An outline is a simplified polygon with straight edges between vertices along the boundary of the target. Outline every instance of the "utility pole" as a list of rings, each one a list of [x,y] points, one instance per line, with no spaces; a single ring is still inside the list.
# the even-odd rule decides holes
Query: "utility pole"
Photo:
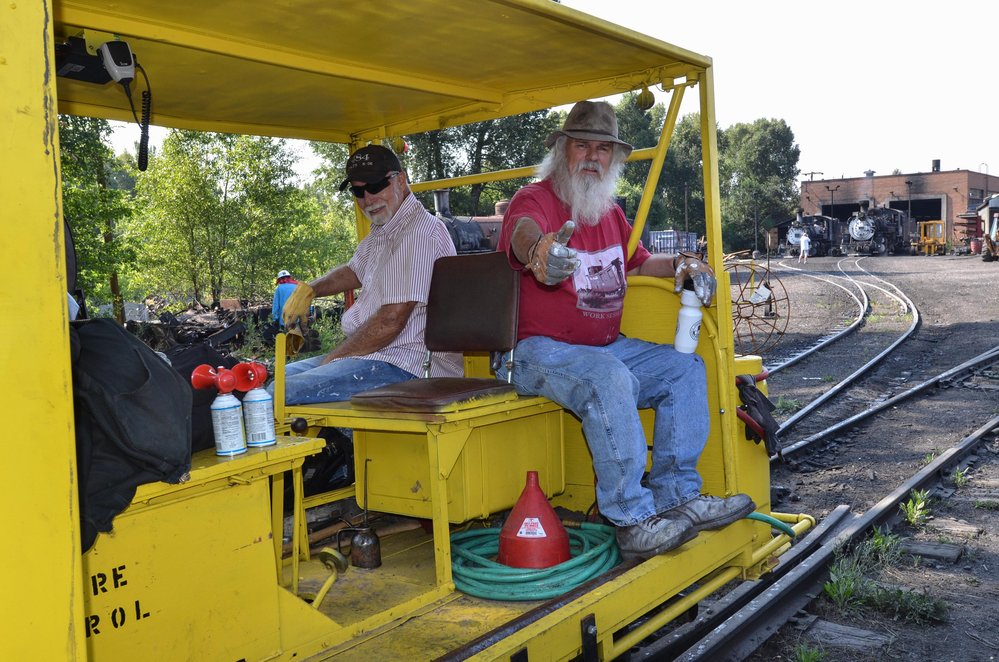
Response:
[[[911,189],[913,182],[910,180],[905,180],[905,185],[907,186],[908,208],[907,212],[910,222],[912,221],[911,206]]]
[[[689,186],[687,182],[684,182],[684,209],[685,229],[685,233],[689,231],[688,202],[688,196]]]
[[[835,192],[839,189],[841,185],[836,185],[834,188],[827,185],[825,185],[826,190],[830,192],[831,199],[830,208],[830,216],[835,218],[834,203],[834,196]]]
[[[824,175],[824,172],[818,171],[810,171],[812,172],[801,173],[804,175],[809,176],[809,181],[814,181],[814,175]]]

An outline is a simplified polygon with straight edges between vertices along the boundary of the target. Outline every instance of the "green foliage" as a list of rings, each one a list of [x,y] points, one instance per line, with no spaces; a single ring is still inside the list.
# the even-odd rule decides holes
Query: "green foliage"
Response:
[[[966,467],[963,469],[955,469],[952,475],[952,481],[956,488],[960,488],[965,487],[970,481],[969,473],[970,467]]]
[[[760,233],[786,219],[793,217],[800,200],[796,182],[800,149],[794,141],[794,134],[784,120],[761,118],[750,124],[736,124],[725,130],[719,140],[719,162],[724,243],[727,251],[754,247],[754,231],[758,228]]]
[[[106,120],[60,115],[59,120],[60,154],[63,192],[63,216],[72,233],[77,259],[77,287],[85,292],[93,310],[102,302],[113,302],[120,308],[122,295],[118,280],[118,273],[136,260],[135,247],[121,233],[123,224],[131,214],[128,186],[132,180],[129,165],[115,159],[109,144],[111,126]]]
[[[912,623],[939,622],[945,619],[947,612],[947,606],[944,601],[928,594],[924,591],[909,591],[895,587],[887,588],[879,586],[875,586],[864,598],[864,604],[899,621]]]
[[[928,506],[928,492],[925,490],[914,490],[910,492],[910,497],[907,502],[899,504],[899,507],[902,512],[906,522],[915,527],[922,527],[929,517],[930,513]]]
[[[837,559],[830,567],[830,579],[822,585],[824,592],[833,602],[839,610],[845,611],[858,604],[867,581],[864,576],[864,569],[858,559],[852,556],[845,556]]]
[[[990,510],[994,511],[999,510],[999,501],[993,500],[976,500],[972,506],[977,509]]]
[[[780,395],[775,403],[775,414],[779,416],[783,416],[791,414],[798,410],[802,407],[802,403],[798,400]]]
[[[937,451],[935,450],[928,453],[923,456],[922,461],[924,465],[928,465],[936,459],[937,455]]]
[[[901,544],[901,537],[892,533],[887,529],[883,530],[877,526],[870,537],[861,544],[861,553],[874,564],[885,566],[893,565],[899,561],[902,555]]]
[[[546,137],[561,125],[562,118],[557,112],[537,111],[515,116],[406,136],[411,150],[401,159],[413,181],[450,178],[512,168],[533,166],[541,162],[547,151],[543,144]],[[493,215],[495,203],[502,199],[508,199],[530,179],[525,178],[486,184],[477,184],[452,190],[450,196],[450,208],[455,215]],[[434,209],[432,193],[426,192],[418,196],[428,209]]]
[[[802,642],[795,647],[794,654],[794,658],[795,662],[821,662],[827,658],[826,653],[821,647],[813,646],[806,642]]]
[[[830,568],[830,579],[823,587],[825,593],[840,611],[850,611],[865,607],[874,609],[895,619],[910,622],[942,621],[947,611],[946,603],[924,592],[910,591],[895,587],[883,587],[869,576],[879,577],[888,567],[901,560],[900,537],[876,528],[871,537],[863,541],[847,554],[838,552],[836,559]]]
[[[703,192],[703,178],[699,114],[693,113],[678,120],[650,208],[647,225],[651,229],[673,229],[693,232],[703,237],[705,231],[705,218]],[[635,94],[626,94],[617,106],[620,136],[638,148],[655,147],[665,119],[666,111],[662,104],[658,104],[648,111],[640,111],[633,101]],[[649,160],[628,163],[625,167],[619,187],[618,193],[626,198],[626,205],[629,217],[634,217],[638,207],[651,164]]]
[[[217,305],[222,298],[269,298],[273,291],[275,272],[286,268],[302,281],[320,275],[349,255],[355,242],[351,223],[341,207],[327,202],[319,188],[310,189],[294,186],[294,158],[280,139],[174,130],[166,137],[161,151],[138,180],[138,211],[128,231],[144,249],[131,278],[137,288],[185,301]]]

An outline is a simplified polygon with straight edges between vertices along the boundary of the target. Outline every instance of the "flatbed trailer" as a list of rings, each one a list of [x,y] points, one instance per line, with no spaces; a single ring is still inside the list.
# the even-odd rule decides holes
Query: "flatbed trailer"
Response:
[[[152,124],[168,127],[339,142],[354,148],[419,132],[504,117],[657,86],[670,95],[665,122],[656,145],[638,145],[629,159],[652,162],[628,251],[637,247],[685,93],[699,100],[708,261],[716,267],[720,294],[730,290],[722,253],[712,62],[709,58],[545,0],[399,1],[342,4],[311,0],[228,3],[138,0],[125,5],[99,0],[45,0],[3,5],[0,26],[2,175],[0,185],[8,235],[0,280],[6,311],[0,333],[3,399],[12,420],[28,423],[6,446],[1,485],[11,529],[0,556],[6,569],[2,638],[7,659],[63,660],[526,659],[614,659],[730,581],[756,578],[774,567],[793,539],[762,521],[742,520],[645,562],[620,564],[559,598],[515,602],[475,598],[455,589],[451,535],[456,529],[482,526],[517,499],[526,469],[541,468],[543,488],[553,505],[584,512],[594,501],[592,466],[578,420],[543,397],[427,416],[355,410],[346,403],[275,409],[280,443],[233,458],[196,452],[187,483],[141,485],[131,504],[87,553],[81,550],[57,114],[133,120],[120,86],[68,77],[56,67],[55,46],[73,38],[86,47],[85,64],[105,42],[125,40],[154,85]],[[810,516],[771,512],[768,454],[748,439],[737,411],[736,375],[761,373],[760,358],[734,354],[729,298],[719,295],[705,313],[698,352],[707,363],[711,431],[699,468],[709,494],[749,493],[761,513],[779,519],[799,535],[815,523]],[[309,553],[303,517],[301,463],[323,446],[313,433],[328,424],[354,428],[358,478],[357,484],[325,498],[370,497],[375,509],[401,520],[430,522],[384,539],[379,569],[338,568],[329,555]],[[630,278],[622,329],[629,335],[670,343],[679,303],[668,279]],[[531,175],[531,167],[412,185],[421,191]],[[283,506],[286,475],[294,487],[293,532],[285,544]],[[469,373],[484,372],[481,356],[467,359]],[[301,435],[290,430],[295,419],[305,419]],[[645,410],[642,420],[651,431],[653,412]],[[359,234],[369,229],[358,211]]]

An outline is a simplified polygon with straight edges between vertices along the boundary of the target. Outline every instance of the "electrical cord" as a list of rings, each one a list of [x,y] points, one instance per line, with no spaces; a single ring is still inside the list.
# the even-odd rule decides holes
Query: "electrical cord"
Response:
[[[545,569],[513,568],[493,561],[499,550],[499,528],[479,529],[455,533],[451,536],[453,573],[456,588],[472,596],[493,600],[514,601],[550,599],[561,595],[617,565],[621,560],[613,527],[595,523],[583,522],[578,524],[566,522],[572,558],[568,561]]]
[[[134,58],[135,67],[142,73],[146,88],[141,95],[141,121],[136,112],[129,82],[127,79],[120,82],[127,98],[135,122],[140,126],[140,138],[137,156],[137,166],[139,171],[146,171],[148,163],[149,126],[151,117],[151,88],[148,77],[144,69]]]

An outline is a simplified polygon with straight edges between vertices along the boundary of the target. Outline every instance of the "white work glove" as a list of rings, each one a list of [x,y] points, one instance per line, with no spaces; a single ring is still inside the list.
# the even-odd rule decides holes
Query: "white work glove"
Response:
[[[689,279],[693,287],[695,294],[705,307],[709,307],[717,288],[716,277],[711,267],[696,254],[687,252],[681,252],[674,259],[673,263],[675,274],[675,293],[679,294],[684,288],[684,283]]]
[[[576,251],[566,246],[575,228],[575,223],[571,220],[567,220],[557,233],[548,233],[539,238],[529,256],[528,265],[537,280],[542,283],[549,286],[556,285],[572,275],[580,265]]]

